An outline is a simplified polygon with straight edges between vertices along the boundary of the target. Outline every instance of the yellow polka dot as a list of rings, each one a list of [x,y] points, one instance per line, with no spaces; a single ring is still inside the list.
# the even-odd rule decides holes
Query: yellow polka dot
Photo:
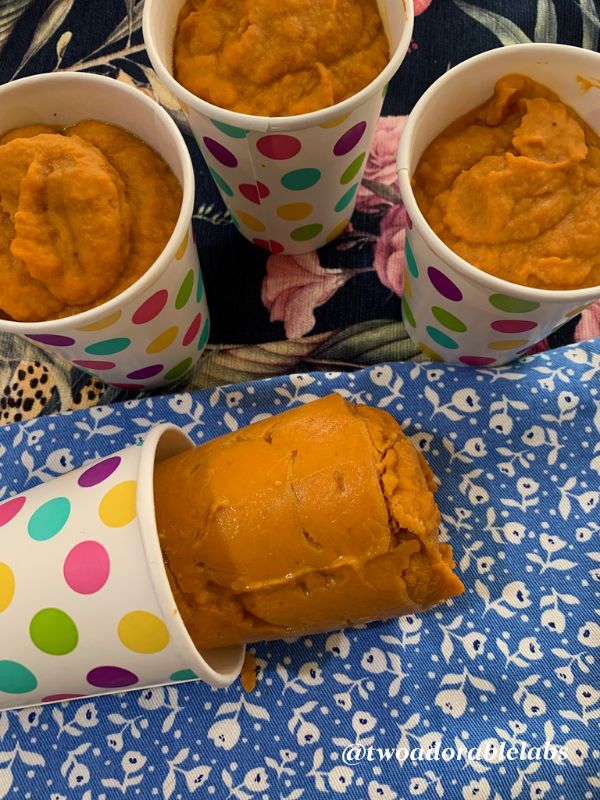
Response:
[[[176,260],[181,260],[185,253],[188,245],[189,235],[189,230],[185,236],[182,242],[178,248],[176,254]]]
[[[13,572],[8,565],[4,563],[0,563],[0,613],[6,610],[12,601],[15,589],[15,580]]]
[[[292,203],[279,206],[277,210],[277,213],[279,217],[285,220],[302,220],[309,216],[313,210],[313,206],[310,204],[297,202],[299,203]]]
[[[412,291],[410,283],[408,274],[408,270],[405,270],[404,275],[403,283],[404,287],[404,293],[410,300],[412,297]]]
[[[319,126],[326,129],[336,127],[341,124],[347,119],[349,115],[345,115],[325,123],[323,123]]]
[[[249,214],[238,209],[235,213],[240,222],[242,223],[252,230],[259,232],[264,232],[266,229],[264,224],[260,220]]]
[[[345,219],[334,228],[327,237],[326,242],[329,243],[337,238],[342,234],[346,227],[349,221],[348,219]]]
[[[518,339],[514,340],[499,340],[492,342],[488,344],[488,348],[492,350],[501,351],[505,351],[519,348],[524,346],[529,343],[529,339]]]
[[[157,353],[162,351],[168,347],[175,339],[179,331],[178,326],[173,326],[163,332],[158,336],[147,346],[146,351],[149,354]]]
[[[78,331],[89,332],[102,330],[108,328],[119,320],[122,314],[120,310],[96,322],[77,328]]]
[[[179,102],[181,108],[186,115],[189,115],[190,111],[188,104],[184,101],[182,100],[177,101]]]
[[[136,482],[133,480],[128,480],[115,485],[104,496],[99,507],[99,514],[100,518],[105,525],[109,527],[121,527],[130,523],[136,517]]]
[[[581,313],[591,305],[591,303],[587,303],[576,308],[566,314],[566,318],[568,319],[573,317],[580,313]]]
[[[118,636],[123,645],[134,652],[145,654],[150,654],[162,651],[169,643],[169,632],[164,622],[157,616],[149,612],[140,610],[128,613],[121,619],[118,625]]]
[[[431,360],[443,363],[444,359],[434,351],[426,345],[420,342],[419,341],[418,346],[426,356],[428,356]]]

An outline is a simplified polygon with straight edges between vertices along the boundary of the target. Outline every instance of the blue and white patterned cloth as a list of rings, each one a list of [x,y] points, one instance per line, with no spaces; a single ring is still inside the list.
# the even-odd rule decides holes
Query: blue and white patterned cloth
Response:
[[[123,797],[166,800],[194,796],[219,800],[294,800],[343,795],[354,800],[391,800],[416,796],[454,800],[583,800],[600,796],[600,583],[600,339],[528,358],[498,370],[479,370],[427,363],[384,365],[353,374],[305,374],[175,396],[131,401],[0,428],[0,499],[137,441],[153,424],[169,420],[179,425],[198,442],[335,390],[348,399],[389,409],[426,456],[441,485],[437,497],[442,514],[442,539],[451,541],[466,590],[463,596],[427,613],[342,632],[255,646],[259,679],[254,692],[245,694],[238,683],[223,691],[192,683],[0,714],[0,798],[110,800]],[[464,750],[488,745],[487,759],[443,760],[443,747]],[[546,759],[533,749],[547,743],[566,748],[567,758]],[[344,749],[353,744],[365,757],[358,764],[343,764]],[[499,759],[492,753],[513,748],[531,758]],[[392,751],[398,747],[412,753],[403,763]]]

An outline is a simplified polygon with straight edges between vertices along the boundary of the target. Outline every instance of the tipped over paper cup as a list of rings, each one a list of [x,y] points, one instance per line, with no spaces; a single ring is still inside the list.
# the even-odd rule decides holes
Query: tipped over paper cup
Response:
[[[189,438],[172,424],[155,426],[141,446],[133,446],[31,489],[0,504],[0,708],[4,709],[198,679],[214,687],[228,686],[240,673],[245,648],[230,647],[199,653],[184,626],[174,600],[163,563],[154,514],[153,485],[154,464],[193,446]]]

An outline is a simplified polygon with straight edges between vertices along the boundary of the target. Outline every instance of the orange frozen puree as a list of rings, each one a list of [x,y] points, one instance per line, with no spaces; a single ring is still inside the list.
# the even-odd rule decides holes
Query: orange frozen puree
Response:
[[[176,79],[191,92],[215,105],[242,113],[270,116],[282,116],[306,113],[330,106],[351,96],[370,83],[383,69],[389,60],[390,50],[375,0],[224,0],[187,0],[180,14],[174,49],[174,74]]]
[[[451,546],[438,543],[439,512],[433,497],[435,486],[429,467],[393,417],[381,409],[353,405],[335,394],[254,424],[163,461],[155,466],[154,491],[157,527],[169,578],[181,616],[196,646],[203,648],[325,631],[422,610],[463,592],[463,586],[454,573]]]
[[[425,149],[413,178],[416,200],[432,229],[457,254],[483,271],[517,284],[550,290],[578,289],[600,284],[600,137],[549,89],[524,76],[508,74],[497,82],[494,96],[487,102],[454,122]]]
[[[94,121],[83,121],[63,131],[39,124],[11,131],[0,138],[0,310],[17,321],[37,321],[68,316],[98,305],[114,297],[136,281],[155,261],[170,237],[180,212],[182,193],[178,181],[162,158],[134,135],[116,126]]]

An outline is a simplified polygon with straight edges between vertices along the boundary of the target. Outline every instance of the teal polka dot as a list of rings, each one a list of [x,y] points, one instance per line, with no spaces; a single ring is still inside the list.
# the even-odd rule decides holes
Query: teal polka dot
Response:
[[[211,120],[212,124],[219,130],[223,133],[232,138],[241,139],[247,136],[248,131],[237,127],[220,122],[215,120]]]
[[[445,327],[454,332],[463,332],[467,331],[467,326],[462,321],[452,314],[444,309],[434,306],[432,308],[432,312],[437,321]]]
[[[38,685],[37,679],[29,669],[20,663],[10,660],[0,660],[0,691],[12,694],[23,694],[35,690]]]
[[[290,233],[290,237],[296,241],[306,241],[314,238],[322,232],[323,228],[321,224],[314,223],[314,224],[305,225],[295,229]]]
[[[204,286],[203,281],[202,274],[203,273],[199,272],[198,277],[198,281],[196,291],[196,300],[198,304],[201,300],[204,292]]]
[[[416,328],[416,324],[414,316],[412,311],[405,296],[403,296],[402,301],[402,314],[403,320],[407,321],[413,328]]]
[[[362,166],[366,156],[366,152],[363,152],[353,160],[351,164],[345,170],[340,179],[340,183],[345,184],[349,183],[358,173]]]
[[[32,515],[28,524],[28,532],[30,537],[36,541],[45,541],[53,537],[60,532],[68,520],[71,508],[70,501],[64,497],[58,497],[47,501],[38,508]]]
[[[286,188],[293,191],[301,191],[312,187],[320,180],[321,176],[320,170],[313,168],[304,168],[291,171],[282,176],[281,180],[281,184]]]
[[[350,204],[354,197],[360,184],[357,182],[343,195],[337,203],[335,207],[335,212],[340,212],[346,208]]]
[[[441,331],[431,326],[427,326],[426,330],[429,336],[438,344],[448,349],[458,349],[459,345],[456,341]]]
[[[173,380],[179,377],[185,373],[190,367],[192,363],[192,358],[188,357],[174,367],[166,373],[165,378],[167,380]]]
[[[502,294],[494,294],[489,297],[489,301],[492,306],[500,310],[510,313],[521,313],[533,311],[539,308],[540,304],[537,302],[516,298]]]
[[[226,196],[232,197],[234,193],[232,189],[226,181],[213,169],[209,167],[209,171],[212,177],[217,185]]]
[[[204,325],[198,343],[198,350],[202,350],[205,346],[209,338],[210,326],[209,320],[207,320]]]
[[[408,239],[405,239],[405,251],[407,263],[409,270],[410,274],[415,278],[419,278],[419,272],[413,252]]]
[[[182,309],[187,303],[190,297],[193,288],[194,278],[194,272],[191,268],[187,273],[182,283],[176,298],[175,305],[178,310]]]
[[[232,223],[236,229],[240,230],[240,224],[236,217],[230,212],[229,212]]]
[[[190,669],[183,669],[175,672],[170,675],[169,679],[173,681],[185,681],[198,679],[198,676]]]
[[[85,352],[94,355],[109,355],[121,352],[128,348],[131,343],[131,339],[122,337],[97,342],[85,348]]]

